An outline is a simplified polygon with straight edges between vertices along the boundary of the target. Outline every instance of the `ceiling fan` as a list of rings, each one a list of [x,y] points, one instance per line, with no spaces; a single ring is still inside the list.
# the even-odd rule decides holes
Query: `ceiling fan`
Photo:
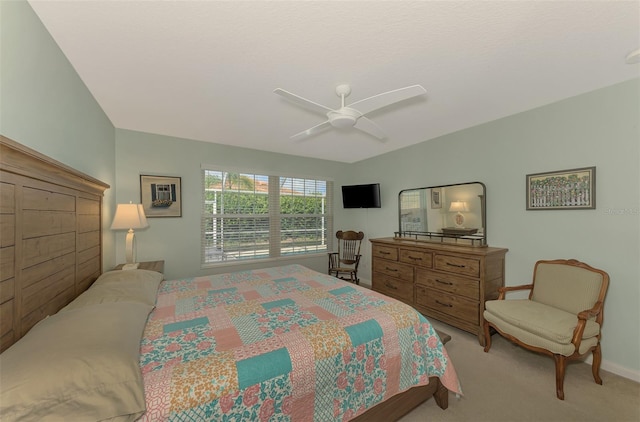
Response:
[[[275,89],[274,93],[305,107],[326,114],[328,120],[290,137],[294,140],[300,140],[330,128],[347,128],[354,127],[381,140],[386,138],[384,131],[374,122],[364,115],[385,107],[410,98],[425,94],[426,90],[420,85],[415,85],[386,92],[346,105],[344,100],[351,92],[351,87],[345,83],[336,87],[335,92],[341,99],[341,108],[334,109],[314,102],[279,88]]]

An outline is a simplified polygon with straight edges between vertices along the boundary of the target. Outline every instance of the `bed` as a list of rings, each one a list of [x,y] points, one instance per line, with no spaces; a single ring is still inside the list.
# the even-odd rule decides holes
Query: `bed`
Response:
[[[141,420],[197,419],[200,414],[211,420],[268,420],[273,414],[286,415],[293,420],[349,420],[386,399],[411,387],[428,384],[430,377],[438,377],[448,389],[459,391],[455,372],[434,329],[420,314],[396,301],[364,288],[350,284],[298,265],[252,270],[207,277],[166,281],[160,286],[157,304],[148,321],[142,341],[140,366],[144,375],[147,403],[153,403]]]
[[[1,281],[3,305],[11,300],[12,324],[18,319],[34,321],[33,312],[42,316],[30,330],[13,324],[12,343],[0,356],[0,414],[3,420],[33,420],[62,419],[142,421],[183,420],[319,420],[396,420],[429,397],[435,397],[437,404],[446,409],[448,392],[461,393],[457,375],[442,344],[431,324],[412,308],[380,294],[298,265],[292,265],[204,277],[163,281],[160,273],[142,270],[106,272],[90,282],[78,279],[83,262],[74,261],[73,288],[55,288],[61,281],[54,275],[44,277],[37,290],[24,276],[25,268],[14,268],[10,278],[3,269]],[[40,306],[26,317],[21,314],[27,290]],[[18,257],[27,254],[28,242],[13,242]],[[14,221],[21,222],[20,209],[16,207]],[[3,156],[3,184],[8,180]],[[83,256],[82,251],[73,251],[74,257]]]

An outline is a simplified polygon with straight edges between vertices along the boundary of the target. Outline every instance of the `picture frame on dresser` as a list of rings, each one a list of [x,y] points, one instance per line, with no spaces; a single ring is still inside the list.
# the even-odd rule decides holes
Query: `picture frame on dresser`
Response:
[[[181,177],[149,175],[140,175],[140,189],[141,201],[147,218],[168,217],[181,217],[182,204],[181,199]]]
[[[441,209],[442,207],[441,194],[441,189],[439,188],[435,188],[431,189],[431,209]]]

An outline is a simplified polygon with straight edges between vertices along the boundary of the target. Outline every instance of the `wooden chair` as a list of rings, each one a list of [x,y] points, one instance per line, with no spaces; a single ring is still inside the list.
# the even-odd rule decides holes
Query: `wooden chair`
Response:
[[[604,301],[609,282],[609,275],[605,272],[573,259],[569,260],[539,260],[535,265],[532,283],[527,285],[500,287],[498,300],[486,301],[484,315],[484,329],[486,344],[484,351],[488,352],[491,346],[490,327],[494,328],[500,335],[529,350],[554,357],[556,370],[556,393],[558,399],[564,400],[563,384],[567,362],[586,356],[588,352],[593,352],[592,371],[595,382],[601,385],[603,381],[598,374],[602,358],[600,340]],[[519,299],[505,300],[506,293],[518,290],[530,290],[528,299]]]
[[[361,243],[364,236],[364,232],[346,231],[339,231],[335,234],[338,241],[338,252],[331,252],[328,254],[329,258],[328,274],[344,280],[359,284],[359,279],[357,274],[359,263],[361,257],[360,253]]]

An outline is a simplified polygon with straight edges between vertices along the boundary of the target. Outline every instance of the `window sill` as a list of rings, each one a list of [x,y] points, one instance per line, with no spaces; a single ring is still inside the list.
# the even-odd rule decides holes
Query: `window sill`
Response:
[[[293,261],[290,263],[297,263],[301,260],[312,259],[316,259],[320,257],[326,258],[328,252],[324,252],[312,253],[271,258],[224,261],[212,263],[201,264],[201,269],[207,269],[227,267],[239,267],[250,266],[255,268],[258,264],[264,267],[262,264],[273,263],[281,263],[285,261]],[[286,264],[277,264],[281,266]]]

